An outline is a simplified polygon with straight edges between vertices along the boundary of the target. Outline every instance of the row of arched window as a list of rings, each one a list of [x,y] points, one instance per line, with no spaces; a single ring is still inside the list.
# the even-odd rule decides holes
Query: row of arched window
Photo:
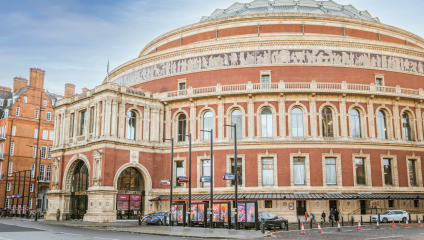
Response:
[[[304,122],[304,112],[300,107],[296,107],[291,110],[291,136],[295,138],[303,138],[307,132]],[[273,115],[271,108],[262,108],[260,116],[261,126],[261,138],[272,138],[274,130]],[[333,110],[329,107],[323,108],[321,114],[322,118],[322,136],[330,138],[335,137],[334,117]],[[350,112],[350,122],[351,138],[363,138],[361,123],[361,113],[354,107]],[[240,109],[234,109],[231,113],[231,123],[232,125],[236,124],[236,129],[232,128],[231,137],[233,140],[236,135],[238,139],[243,137],[242,132],[244,128],[243,123],[243,115]],[[388,139],[388,122],[386,112],[380,109],[377,114],[378,136],[381,139]],[[184,114],[179,114],[177,121],[177,140],[180,142],[186,141],[187,129],[187,116]],[[130,140],[136,140],[137,118],[135,111],[131,111],[128,113],[127,132],[127,138]],[[402,117],[403,140],[412,141],[410,118],[408,112],[403,112]],[[214,120],[214,114],[210,111],[204,112],[202,117],[203,123],[203,130],[210,130],[213,128]],[[210,140],[210,133],[205,131],[203,133],[203,140]]]

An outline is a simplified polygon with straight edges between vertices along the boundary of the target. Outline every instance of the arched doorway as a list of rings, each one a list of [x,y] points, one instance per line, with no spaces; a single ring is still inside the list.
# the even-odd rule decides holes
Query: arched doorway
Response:
[[[133,167],[129,167],[122,171],[122,172],[119,176],[117,184],[118,195],[117,196],[117,207],[116,205],[117,212],[117,219],[136,219],[138,214],[142,213],[143,209],[142,209],[145,184],[144,183],[143,177],[139,170]]]
[[[70,190],[71,190],[70,209],[70,219],[82,219],[87,210],[88,202],[87,190],[89,186],[89,174],[87,166],[84,161],[81,160],[77,162],[72,174]]]

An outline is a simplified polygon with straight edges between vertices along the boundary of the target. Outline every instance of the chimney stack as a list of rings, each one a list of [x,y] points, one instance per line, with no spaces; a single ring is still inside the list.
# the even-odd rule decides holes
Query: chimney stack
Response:
[[[68,83],[66,84],[65,85],[65,91],[64,98],[68,98],[74,96],[75,92],[75,85],[73,84]]]
[[[88,88],[83,88],[82,90],[82,94],[83,93],[90,91]]]
[[[13,87],[13,93],[15,93],[20,89],[28,85],[28,80],[26,78],[16,77],[14,78]]]
[[[44,79],[45,71],[40,69],[41,68],[31,68],[30,71],[30,82],[29,87],[32,88],[39,90],[43,90],[44,88]]]
[[[11,88],[2,86],[0,86],[0,91],[11,92]]]

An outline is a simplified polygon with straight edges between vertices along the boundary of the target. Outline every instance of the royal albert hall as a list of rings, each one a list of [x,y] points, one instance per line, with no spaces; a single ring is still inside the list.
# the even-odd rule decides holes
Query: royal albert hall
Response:
[[[199,182],[200,177],[213,175],[214,201],[235,201],[235,181],[223,180],[224,173],[238,173],[238,200],[258,200],[259,212],[270,212],[293,221],[307,212],[319,216],[324,210],[328,215],[331,208],[336,209],[344,216],[367,216],[390,209],[403,209],[413,214],[424,211],[423,170],[421,159],[424,155],[423,123],[424,109],[424,39],[410,32],[382,23],[368,12],[357,10],[353,5],[340,5],[333,1],[297,0],[256,0],[249,3],[235,3],[226,9],[218,9],[196,23],[173,30],[154,39],[141,51],[138,57],[119,66],[95,89],[57,101],[55,109],[55,138],[47,219],[54,219],[58,208],[61,212],[61,220],[82,218],[90,222],[111,222],[157,211],[170,211],[170,186],[160,184],[161,180],[170,178],[173,163],[173,201],[188,201],[189,184],[177,182],[178,177],[189,176],[189,134],[191,134],[191,189],[193,201],[210,201],[210,182]],[[211,171],[210,144],[213,137],[213,171]],[[235,134],[237,138],[237,160],[233,159]],[[171,141],[173,137],[173,160],[171,164]],[[236,123],[236,127],[223,126]],[[212,130],[213,135],[202,130]]]

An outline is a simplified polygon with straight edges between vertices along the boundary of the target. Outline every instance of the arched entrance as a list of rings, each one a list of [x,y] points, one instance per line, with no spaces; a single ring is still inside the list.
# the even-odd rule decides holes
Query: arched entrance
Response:
[[[138,214],[142,213],[143,200],[145,185],[141,172],[137,169],[133,167],[129,167],[124,169],[119,176],[117,183],[117,188],[118,192],[117,199],[117,207],[116,205],[117,213],[117,219],[136,219]]]
[[[71,177],[71,183],[70,190],[71,194],[70,205],[70,219],[82,219],[87,210],[88,202],[87,190],[89,186],[89,172],[87,166],[83,160],[79,160],[76,164]]]

